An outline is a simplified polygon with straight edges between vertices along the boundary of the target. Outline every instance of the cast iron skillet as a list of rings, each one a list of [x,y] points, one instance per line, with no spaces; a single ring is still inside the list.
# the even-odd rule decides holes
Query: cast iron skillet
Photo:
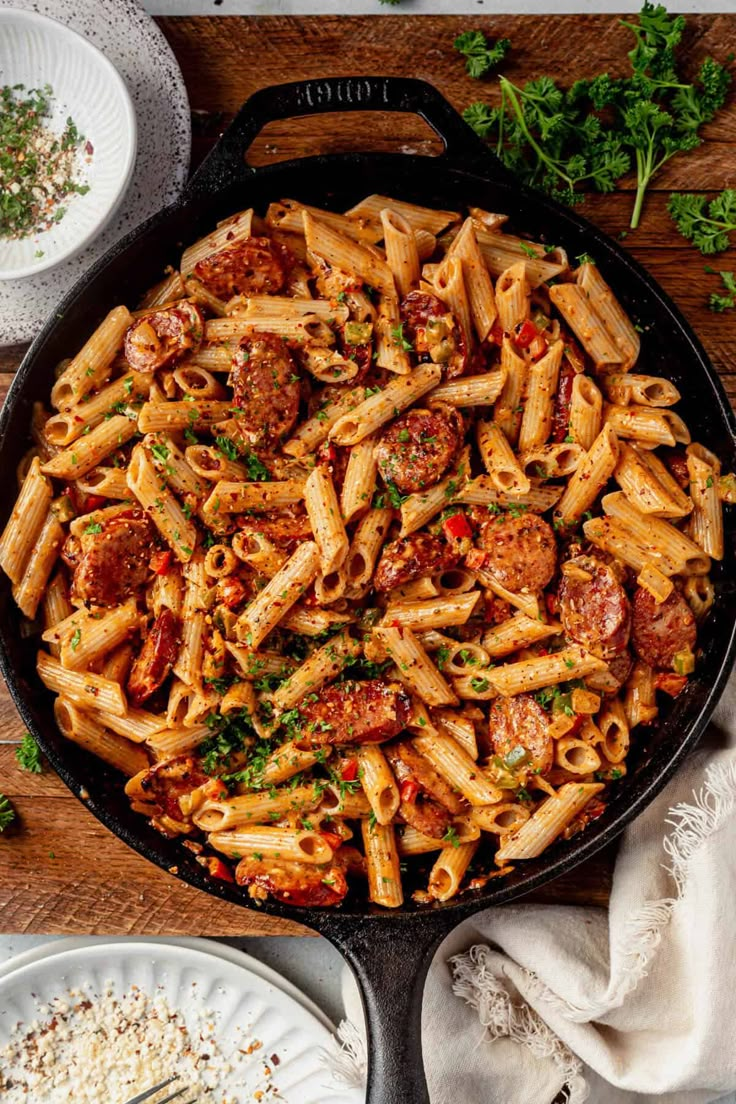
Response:
[[[106,312],[117,303],[132,304],[180,256],[182,243],[190,243],[231,212],[252,205],[263,212],[269,201],[288,196],[341,211],[372,191],[451,210],[469,203],[512,215],[511,227],[576,254],[591,253],[628,311],[643,328],[640,370],[672,378],[683,394],[682,410],[694,435],[721,456],[725,470],[734,468],[736,423],[716,375],[691,328],[648,274],[616,244],[578,215],[517,183],[433,87],[418,80],[352,77],[307,81],[265,89],[251,97],[187,187],[181,199],[122,240],[82,278],[38,336],[17,373],[0,418],[0,460],[5,476],[0,496],[4,518],[9,514],[16,491],[13,473],[26,448],[33,400],[47,401],[57,360],[77,350]],[[575,839],[557,844],[538,859],[519,864],[513,873],[456,902],[430,907],[413,904],[408,883],[406,906],[393,912],[375,910],[356,894],[338,911],[301,909],[268,900],[263,911],[304,923],[326,936],[347,958],[360,980],[368,1019],[370,1044],[369,1104],[429,1104],[421,1060],[421,994],[433,950],[456,924],[481,908],[510,900],[567,871],[614,838],[652,799],[702,733],[724,687],[734,656],[736,598],[733,582],[734,521],[727,516],[727,556],[715,574],[719,599],[700,636],[704,656],[688,686],[654,730],[635,739],[627,776],[615,788],[606,812]],[[105,825],[144,856],[201,890],[242,905],[249,903],[243,889],[210,879],[185,848],[160,836],[128,807],[118,775],[61,738],[53,722],[52,699],[35,676],[36,639],[23,637],[7,579],[0,586],[0,665],[21,716],[66,784]],[[349,154],[312,157],[254,170],[244,159],[248,146],[266,123],[288,117],[358,109],[417,113],[438,133],[446,149],[441,157],[394,154]]]

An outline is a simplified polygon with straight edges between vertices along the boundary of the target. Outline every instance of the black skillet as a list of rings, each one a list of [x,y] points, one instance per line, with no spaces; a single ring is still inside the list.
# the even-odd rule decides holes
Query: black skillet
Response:
[[[78,283],[36,339],[16,375],[0,418],[0,458],[5,475],[0,495],[5,518],[15,497],[14,469],[27,447],[32,402],[48,400],[56,362],[77,350],[106,312],[117,303],[133,304],[188,244],[230,213],[251,205],[263,212],[268,202],[285,196],[342,211],[371,191],[450,210],[473,204],[511,215],[511,228],[567,250],[571,257],[590,252],[628,311],[643,329],[640,370],[671,378],[683,394],[682,410],[694,436],[720,455],[725,470],[733,469],[736,423],[717,376],[690,327],[652,278],[613,241],[574,212],[518,184],[433,87],[418,80],[351,76],[301,82],[261,90],[247,102],[175,204],[156,215],[116,245]],[[455,925],[481,908],[506,902],[567,871],[613,839],[652,799],[700,736],[725,685],[734,654],[736,599],[733,582],[734,522],[727,513],[727,557],[715,572],[718,600],[700,636],[704,656],[684,693],[671,705],[655,729],[635,738],[627,776],[615,787],[605,813],[570,842],[563,842],[471,895],[443,906],[420,906],[411,901],[412,877],[407,874],[407,904],[395,912],[374,910],[356,892],[340,910],[304,910],[267,900],[262,911],[305,923],[328,938],[347,958],[360,980],[368,1019],[370,1045],[369,1104],[428,1104],[421,1055],[421,996],[432,952]],[[23,636],[7,579],[0,586],[0,665],[21,716],[66,784],[106,826],[146,857],[201,890],[239,904],[249,903],[242,889],[210,878],[179,843],[163,839],[127,806],[119,776],[61,738],[53,721],[52,696],[42,688],[33,670],[37,640]],[[244,157],[256,134],[269,122],[291,117],[356,110],[399,111],[418,113],[441,137],[446,150],[439,158],[402,154],[337,154],[301,159],[255,170]]]

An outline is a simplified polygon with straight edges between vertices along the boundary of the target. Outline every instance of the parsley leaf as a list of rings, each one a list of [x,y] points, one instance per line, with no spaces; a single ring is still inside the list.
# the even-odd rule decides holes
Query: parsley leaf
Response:
[[[686,193],[672,193],[668,203],[668,210],[680,233],[689,240],[706,256],[721,252],[730,247],[729,233],[736,229],[736,189],[726,189],[718,196],[709,202],[706,196]]]
[[[710,309],[716,312],[721,312],[732,309],[736,307],[736,274],[732,271],[721,271],[719,274],[723,285],[727,293],[726,295],[722,295],[717,292],[711,292],[709,299],[709,303]]]
[[[31,773],[42,774],[41,751],[31,733],[26,732],[23,736],[20,744],[16,750],[15,755],[16,760],[20,768]]]
[[[4,831],[16,818],[16,813],[8,798],[4,794],[0,794],[0,832]]]
[[[511,46],[510,39],[499,39],[494,43],[490,43],[483,32],[478,30],[465,32],[457,37],[453,44],[455,49],[466,58],[466,69],[471,78],[478,79],[487,73],[501,61]]]

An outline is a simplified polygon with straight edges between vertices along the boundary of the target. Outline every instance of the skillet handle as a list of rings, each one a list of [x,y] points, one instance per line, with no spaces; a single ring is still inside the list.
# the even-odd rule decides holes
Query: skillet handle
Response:
[[[258,133],[270,122],[295,117],[336,112],[367,110],[415,113],[425,120],[443,142],[446,155],[466,161],[497,161],[480,139],[439,91],[427,82],[411,78],[355,76],[323,78],[282,84],[259,90],[247,100],[187,185],[186,195],[215,191],[224,187],[251,179],[258,170],[247,162],[246,153]],[[507,171],[498,160],[497,167],[499,174],[506,176]]]
[[[435,951],[457,921],[440,912],[421,915],[396,915],[377,923],[368,918],[364,924],[346,918],[343,927],[336,916],[321,931],[346,958],[359,982],[367,1024],[368,1040],[368,1078],[366,1104],[430,1104],[422,1057],[421,1030],[422,998],[426,976]]]

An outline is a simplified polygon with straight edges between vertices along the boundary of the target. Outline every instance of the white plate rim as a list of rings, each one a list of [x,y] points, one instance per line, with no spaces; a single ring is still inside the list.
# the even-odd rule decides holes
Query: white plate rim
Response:
[[[25,21],[49,28],[52,34],[57,35],[62,43],[66,40],[95,58],[97,62],[106,72],[111,84],[115,87],[126,117],[128,143],[124,165],[115,194],[98,220],[83,237],[70,244],[60,252],[21,268],[0,269],[0,281],[20,279],[36,275],[53,268],[76,255],[101,233],[118,209],[130,184],[136,160],[138,144],[137,120],[131,97],[124,81],[117,69],[101,50],[81,34],[53,18],[30,9],[11,7],[0,7],[0,24],[14,20]]]
[[[195,951],[200,950],[237,966],[241,966],[280,990],[300,1004],[334,1036],[336,1029],[335,1025],[318,1005],[293,983],[271,967],[244,951],[210,938],[183,936],[144,936],[90,936],[77,936],[63,937],[16,954],[0,965],[0,984],[4,983],[7,977],[26,966],[48,958],[52,958],[67,951],[81,950],[99,945],[103,940],[106,947],[118,945],[149,944],[153,947],[172,945]]]

